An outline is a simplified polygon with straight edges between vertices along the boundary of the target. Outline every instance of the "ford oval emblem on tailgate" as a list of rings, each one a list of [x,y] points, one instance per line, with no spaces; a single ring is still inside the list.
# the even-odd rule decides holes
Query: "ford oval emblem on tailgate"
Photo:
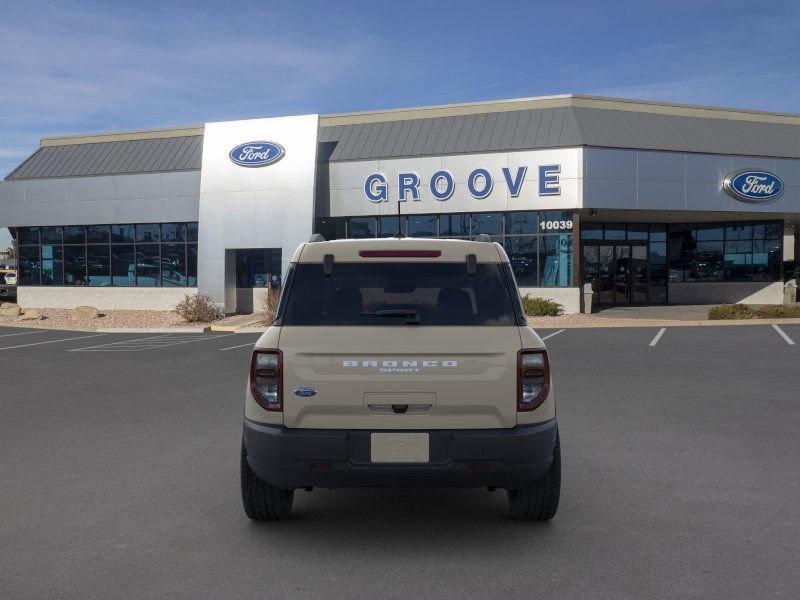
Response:
[[[294,394],[300,397],[309,397],[317,395],[317,390],[313,388],[309,387],[299,387],[294,390]]]

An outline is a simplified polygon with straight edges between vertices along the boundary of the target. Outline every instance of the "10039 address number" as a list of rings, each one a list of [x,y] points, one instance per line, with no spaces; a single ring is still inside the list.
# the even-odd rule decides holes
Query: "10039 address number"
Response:
[[[547,220],[539,222],[539,227],[541,231],[572,231],[573,227],[573,220]]]

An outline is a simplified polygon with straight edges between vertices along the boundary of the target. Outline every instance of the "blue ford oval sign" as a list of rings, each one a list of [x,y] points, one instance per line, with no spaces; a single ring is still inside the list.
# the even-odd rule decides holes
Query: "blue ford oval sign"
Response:
[[[231,150],[229,154],[231,161],[238,165],[245,167],[260,167],[276,163],[285,155],[285,150],[281,145],[274,142],[266,141],[256,141],[245,143],[238,145]]]
[[[745,202],[756,203],[767,202],[779,198],[784,190],[784,183],[778,176],[770,172],[757,170],[741,170],[733,172],[726,176],[723,182],[723,187],[727,193],[736,199]]]
[[[294,394],[300,397],[311,397],[317,395],[317,390],[313,388],[309,387],[299,387],[294,390]]]

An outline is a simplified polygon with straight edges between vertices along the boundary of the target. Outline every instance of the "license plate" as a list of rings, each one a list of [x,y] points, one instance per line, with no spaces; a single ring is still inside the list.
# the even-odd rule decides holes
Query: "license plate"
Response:
[[[430,461],[430,442],[428,433],[371,433],[371,462],[376,463],[426,463]]]

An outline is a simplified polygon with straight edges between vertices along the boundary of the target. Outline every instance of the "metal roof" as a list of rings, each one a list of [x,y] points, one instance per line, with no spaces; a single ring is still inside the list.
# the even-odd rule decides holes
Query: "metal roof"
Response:
[[[329,160],[335,161],[482,152],[575,146],[583,145],[572,109],[561,107],[397,121],[334,126],[320,129],[320,142],[337,142]]]
[[[7,180],[31,179],[157,172],[199,170],[201,166],[203,135],[184,136],[91,143],[81,143],[41,147],[24,162],[7,176]]]
[[[565,95],[321,116],[319,137],[332,161],[340,161],[584,146],[788,158],[800,158],[800,115],[573,95]],[[6,178],[28,179],[201,169],[202,127],[185,128],[44,138],[41,147]]]
[[[800,158],[800,125],[713,117],[699,117],[602,108],[564,107],[549,107],[505,112],[346,125],[320,128],[320,142],[336,142],[329,160],[338,161],[402,157],[584,146],[771,157]]]

